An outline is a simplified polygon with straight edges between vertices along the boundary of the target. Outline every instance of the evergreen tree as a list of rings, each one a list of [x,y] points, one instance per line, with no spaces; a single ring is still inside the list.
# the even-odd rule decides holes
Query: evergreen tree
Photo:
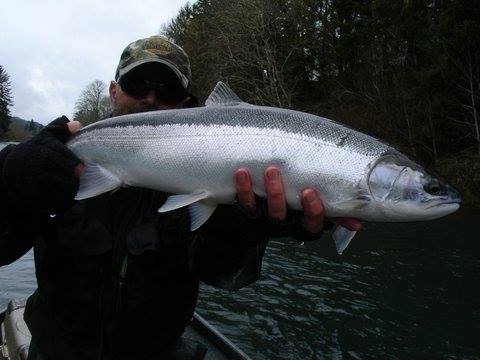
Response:
[[[11,86],[9,76],[2,66],[0,64],[0,135],[7,132],[10,124],[10,111],[9,107],[13,105],[13,100],[11,92]]]
[[[28,131],[33,132],[34,132],[38,129],[36,129],[36,125],[34,121],[33,120],[32,118],[31,120],[28,124]]]

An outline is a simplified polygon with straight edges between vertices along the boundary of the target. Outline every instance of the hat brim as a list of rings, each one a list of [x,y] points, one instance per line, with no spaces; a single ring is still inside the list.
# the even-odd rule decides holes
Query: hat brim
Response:
[[[141,65],[148,63],[159,63],[164,65],[171,69],[175,74],[178,78],[184,89],[188,89],[189,82],[188,78],[175,66],[171,63],[166,60],[158,59],[144,59],[133,63],[120,70],[118,76],[117,81],[123,76],[135,68]]]

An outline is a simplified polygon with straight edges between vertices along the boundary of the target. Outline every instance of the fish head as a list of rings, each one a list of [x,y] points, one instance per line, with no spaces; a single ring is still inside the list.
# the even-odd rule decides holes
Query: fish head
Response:
[[[381,157],[371,169],[367,181],[371,198],[376,202],[390,221],[406,221],[429,220],[439,218],[454,212],[459,208],[461,200],[459,193],[451,186],[444,181],[430,174],[422,167],[400,154],[389,154]]]

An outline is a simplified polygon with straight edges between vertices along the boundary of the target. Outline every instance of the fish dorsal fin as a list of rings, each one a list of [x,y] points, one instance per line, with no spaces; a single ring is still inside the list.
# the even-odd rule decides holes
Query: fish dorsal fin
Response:
[[[214,89],[205,102],[206,106],[233,106],[237,105],[243,101],[234,93],[234,91],[223,82],[219,81],[216,85]]]

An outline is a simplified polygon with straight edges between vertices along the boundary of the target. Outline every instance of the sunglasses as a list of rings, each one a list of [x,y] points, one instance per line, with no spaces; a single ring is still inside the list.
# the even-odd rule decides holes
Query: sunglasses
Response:
[[[140,99],[145,97],[152,91],[154,91],[158,101],[165,102],[181,101],[187,96],[186,91],[179,87],[168,83],[136,78],[124,77],[119,80],[119,84],[122,90],[123,91],[130,96]]]

